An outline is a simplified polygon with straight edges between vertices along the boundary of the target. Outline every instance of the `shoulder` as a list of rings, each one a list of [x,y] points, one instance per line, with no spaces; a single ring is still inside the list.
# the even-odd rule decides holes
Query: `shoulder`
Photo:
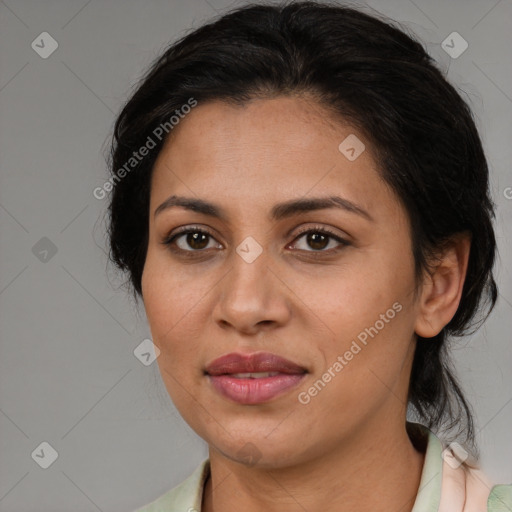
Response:
[[[478,466],[478,462],[468,460],[468,453],[457,443],[451,443],[447,446],[429,429],[419,424],[408,424],[408,430],[417,444],[422,434],[425,453],[425,461],[419,489],[413,512],[435,511],[440,512],[512,512],[512,485],[493,484]]]
[[[468,466],[465,462],[458,466],[453,464],[456,459],[454,455],[452,457],[445,457],[442,470],[443,474],[443,488],[446,494],[441,496],[441,503],[445,505],[447,510],[460,510],[464,512],[512,512],[512,485],[493,484],[477,466]],[[439,510],[444,510],[441,506]]]
[[[487,501],[487,512],[508,512],[512,511],[512,484],[510,485],[499,484],[492,487],[490,494]]]
[[[138,509],[134,512],[186,512],[199,511],[201,508],[202,497],[204,485],[209,475],[210,467],[208,458],[201,463],[189,477],[180,484],[144,507]]]

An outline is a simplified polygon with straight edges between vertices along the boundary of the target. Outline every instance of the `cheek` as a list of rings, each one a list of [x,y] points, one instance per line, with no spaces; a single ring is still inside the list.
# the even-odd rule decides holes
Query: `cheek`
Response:
[[[393,324],[396,311],[391,308],[396,301],[402,306],[402,310],[409,309],[412,297],[410,292],[413,286],[413,266],[405,257],[399,266],[394,257],[381,253],[369,252],[353,258],[346,257],[346,262],[337,267],[326,268],[326,272],[316,275],[313,280],[310,276],[302,277],[298,274],[293,277],[296,293],[315,314],[320,322],[324,323],[335,335],[355,336],[366,328],[373,326],[390,308],[389,316]],[[406,316],[402,311],[401,316]]]
[[[398,265],[396,259],[386,255],[368,254],[357,266],[340,268],[328,279],[323,277],[316,281],[315,294],[306,295],[306,282],[300,293],[307,298],[307,303],[320,321],[328,327],[330,336],[318,339],[318,346],[323,353],[325,367],[318,370],[322,373],[331,368],[337,377],[332,379],[333,385],[329,385],[333,394],[331,398],[340,402],[357,404],[357,400],[364,396],[370,402],[389,391],[404,374],[404,369],[411,356],[415,312],[411,290],[414,286],[413,261],[404,256],[401,261],[402,265]],[[345,395],[346,390],[352,390],[355,394]]]
[[[410,338],[411,328],[410,316],[406,309],[396,305],[394,309],[386,303],[384,308],[373,310],[383,314],[387,322],[364,310],[357,319],[354,314],[348,321],[340,314],[337,326],[337,336],[335,342],[329,341],[322,343],[323,359],[322,366],[318,367],[315,375],[302,390],[305,394],[300,397],[305,401],[310,399],[309,405],[301,406],[306,418],[311,415],[324,418],[324,425],[320,428],[312,427],[311,437],[336,437],[336,432],[348,432],[374,417],[384,404],[388,404],[389,410],[396,411],[404,407],[413,345]]]
[[[189,322],[189,318],[194,315],[194,309],[198,306],[202,296],[205,292],[204,283],[199,279],[190,279],[186,270],[174,268],[167,256],[149,248],[142,278],[142,288],[144,300],[144,305],[152,333],[156,342],[166,345],[175,337],[175,333],[179,331]]]
[[[196,366],[198,349],[191,331],[194,327],[193,317],[194,313],[194,304],[198,303],[193,290],[180,286],[179,278],[176,273],[171,272],[162,265],[158,265],[156,259],[148,254],[142,278],[142,287],[146,314],[151,332],[153,343],[161,350],[157,362],[163,382],[172,401],[180,411],[187,410],[187,401],[191,398],[185,391],[193,388],[193,380],[196,376],[189,370]]]
[[[205,338],[205,323],[208,319],[212,289],[219,280],[207,272],[200,276],[192,264],[175,269],[167,255],[149,249],[142,278],[142,285],[145,309],[154,344],[161,350],[157,360],[162,378],[173,401],[178,404],[183,400],[190,400],[190,396],[186,394],[182,397],[180,384],[184,384],[186,389],[193,390],[202,376],[200,361],[204,343],[209,341]]]

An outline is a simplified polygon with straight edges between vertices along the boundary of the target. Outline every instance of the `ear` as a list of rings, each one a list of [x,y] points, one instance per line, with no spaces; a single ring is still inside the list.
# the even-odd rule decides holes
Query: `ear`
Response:
[[[460,302],[469,258],[471,239],[469,234],[460,234],[455,237],[444,247],[430,272],[426,272],[418,303],[418,314],[415,325],[416,334],[425,338],[436,336],[452,319],[456,312]]]

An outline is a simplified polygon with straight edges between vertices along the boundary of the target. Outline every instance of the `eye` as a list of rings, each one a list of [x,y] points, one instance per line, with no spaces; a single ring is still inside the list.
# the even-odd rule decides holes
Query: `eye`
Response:
[[[195,253],[199,253],[214,248],[221,249],[222,245],[218,243],[212,234],[207,230],[190,226],[181,229],[181,230],[166,237],[161,243],[168,246],[171,251],[181,253],[187,253],[191,256]],[[333,253],[350,244],[350,243],[334,233],[323,227],[312,227],[302,230],[290,245],[302,251],[313,253]]]
[[[198,252],[215,247],[219,248],[220,244],[212,243],[216,240],[209,231],[203,229],[187,227],[178,232],[168,236],[162,241],[163,244],[168,246],[172,250],[176,250],[174,246],[178,247],[178,251],[193,252]]]
[[[350,245],[349,242],[334,233],[323,227],[315,227],[303,230],[295,240],[292,245],[297,246],[298,245],[302,245],[302,247],[298,246],[299,250],[303,250],[307,252],[325,252],[329,253],[334,252],[345,246]],[[297,240],[302,242],[301,244],[297,244]]]

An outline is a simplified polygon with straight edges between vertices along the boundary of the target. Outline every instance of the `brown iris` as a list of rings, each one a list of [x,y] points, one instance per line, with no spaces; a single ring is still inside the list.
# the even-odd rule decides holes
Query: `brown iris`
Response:
[[[208,245],[208,241],[209,235],[204,233],[197,232],[193,233],[188,233],[186,239],[188,245],[194,249],[204,249]]]
[[[309,233],[307,236],[307,242],[310,247],[316,250],[324,249],[328,244],[328,239],[329,237],[321,233]]]

